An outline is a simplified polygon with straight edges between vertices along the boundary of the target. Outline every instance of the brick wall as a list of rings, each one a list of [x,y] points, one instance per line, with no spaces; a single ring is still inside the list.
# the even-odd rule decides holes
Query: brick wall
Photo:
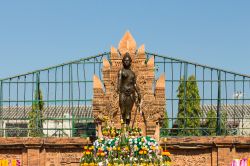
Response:
[[[162,146],[166,146],[172,154],[171,157],[173,162],[172,166],[212,166],[229,166],[232,159],[237,158],[250,157],[250,137],[231,137],[194,137],[172,138],[161,138],[160,142]],[[21,161],[21,166],[58,166],[62,165],[69,166],[79,166],[79,161],[81,157],[83,145],[90,144],[90,142],[83,138],[0,138],[0,160],[5,159],[12,160],[16,159]]]

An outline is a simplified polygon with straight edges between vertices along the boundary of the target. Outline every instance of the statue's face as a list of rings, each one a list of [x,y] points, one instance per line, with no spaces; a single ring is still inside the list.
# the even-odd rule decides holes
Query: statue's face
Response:
[[[131,63],[131,61],[129,57],[125,57],[123,60],[123,66],[126,68],[130,67]]]

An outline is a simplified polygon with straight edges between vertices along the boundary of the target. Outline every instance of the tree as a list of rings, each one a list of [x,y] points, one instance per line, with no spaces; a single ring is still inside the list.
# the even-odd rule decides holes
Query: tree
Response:
[[[167,111],[165,111],[164,120],[163,121],[162,128],[165,129],[161,131],[161,135],[162,137],[167,136],[169,135],[169,131],[165,128],[169,128],[169,123]]]
[[[34,95],[35,100],[32,104],[32,110],[28,113],[29,121],[28,127],[29,129],[29,136],[34,137],[42,137],[43,135],[43,116],[44,104],[42,92],[39,87],[39,85],[38,85],[36,90],[35,91],[35,95]]]
[[[191,75],[186,82],[182,77],[177,91],[178,92],[177,97],[179,98],[178,107],[178,111],[177,120],[176,122],[178,126],[178,135],[200,135],[200,131],[196,129],[200,127],[200,117],[201,113],[200,104],[200,100],[199,91],[195,76]]]
[[[217,115],[215,110],[212,110],[208,111],[206,116],[207,118],[204,125],[207,128],[203,131],[206,131],[202,134],[204,135],[216,136],[214,135],[216,135],[217,121]],[[226,134],[226,129],[227,115],[225,111],[221,111],[221,116],[220,120],[221,124],[220,130],[221,128],[221,135]]]

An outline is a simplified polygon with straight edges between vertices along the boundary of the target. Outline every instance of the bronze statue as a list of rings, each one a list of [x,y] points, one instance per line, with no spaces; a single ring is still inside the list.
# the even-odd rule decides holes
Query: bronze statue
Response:
[[[131,112],[134,104],[136,101],[137,106],[137,108],[141,101],[141,97],[138,86],[137,86],[136,82],[136,78],[135,74],[130,68],[132,60],[129,54],[130,53],[126,53],[122,59],[123,67],[118,73],[118,85],[117,89],[119,94],[119,105],[121,112],[121,117],[124,123],[128,126],[129,126],[131,118]],[[137,99],[136,97],[137,95]]]

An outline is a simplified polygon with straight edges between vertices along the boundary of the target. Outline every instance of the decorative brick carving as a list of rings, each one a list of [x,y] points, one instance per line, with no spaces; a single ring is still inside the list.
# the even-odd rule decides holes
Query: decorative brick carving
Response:
[[[180,149],[182,150],[171,150],[172,157],[171,157],[173,165],[174,166],[210,166],[212,165],[211,160],[212,162],[211,153],[211,149],[190,150],[186,150]]]
[[[120,128],[120,112],[118,103],[119,99],[117,92],[117,80],[118,72],[122,66],[122,59],[126,52],[129,52],[132,59],[132,63],[131,68],[135,73],[137,78],[136,82],[137,82],[142,98],[141,107],[141,111],[145,114],[143,119],[137,110],[136,120],[140,128],[144,131],[143,135],[149,135],[159,137],[159,131],[155,132],[157,128],[159,130],[158,122],[164,117],[165,107],[165,78],[163,73],[157,81],[154,90],[155,76],[154,56],[150,57],[150,59],[146,59],[145,49],[144,45],[140,46],[138,50],[137,49],[135,40],[129,32],[126,32],[119,44],[118,49],[112,46],[111,49],[110,61],[104,58],[103,61],[103,67],[102,71],[103,75],[103,85],[97,76],[93,76],[93,86],[94,90],[93,99],[93,114],[96,121],[100,124],[103,120],[105,116],[109,117],[116,127]],[[135,105],[132,110],[132,120],[133,122],[136,111]]]

